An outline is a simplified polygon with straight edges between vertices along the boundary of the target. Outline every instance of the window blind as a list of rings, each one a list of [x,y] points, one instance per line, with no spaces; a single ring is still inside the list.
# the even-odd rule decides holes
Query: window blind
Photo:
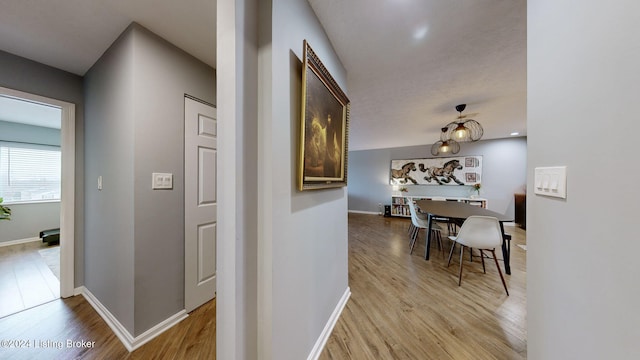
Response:
[[[14,144],[3,142],[0,146],[0,196],[7,202],[26,202],[60,200],[61,184],[61,153],[59,147],[34,145],[19,143]]]

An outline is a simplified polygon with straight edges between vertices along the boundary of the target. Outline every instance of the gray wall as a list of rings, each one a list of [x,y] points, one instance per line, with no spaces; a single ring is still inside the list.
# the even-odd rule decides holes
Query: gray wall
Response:
[[[133,58],[134,71],[133,76],[134,151],[135,247],[135,334],[138,335],[184,308],[184,107],[184,93],[215,104],[215,70],[183,52],[140,26],[133,26],[134,51]],[[174,174],[173,191],[150,190],[152,172],[166,172]]]
[[[497,212],[514,216],[514,193],[525,193],[526,173],[527,140],[523,137],[494,140],[488,140],[462,144],[460,152],[454,156],[475,155],[481,155],[483,163],[481,197],[488,199],[488,208]],[[349,210],[373,212],[378,212],[378,204],[390,204],[393,193],[393,189],[389,182],[391,160],[403,159],[432,158],[430,151],[431,145],[356,151],[349,152],[349,171],[348,176]],[[413,196],[427,195],[434,196],[457,196],[466,197],[472,193],[470,186],[407,185],[408,192],[402,195]]]
[[[347,188],[299,192],[296,188],[297,144],[299,130],[303,39],[307,39],[310,44],[344,91],[348,93],[346,83],[347,75],[307,0],[272,0],[271,42],[260,49],[268,54],[262,69],[268,89],[262,94],[268,103],[269,114],[261,122],[260,155],[265,181],[259,198],[264,200],[260,215],[263,226],[259,232],[266,256],[271,255],[269,269],[271,280],[268,299],[265,303],[270,305],[270,347],[264,358],[279,359],[302,359],[307,358],[343,294],[348,289],[347,242]]]
[[[184,93],[189,94],[215,104],[215,71],[137,24],[132,24],[86,75],[87,118],[86,131],[87,142],[86,157],[87,198],[86,227],[86,286],[119,320],[134,337],[138,335],[178,312],[184,309],[184,173],[183,169],[184,125]],[[151,172],[168,172],[174,174],[174,188],[170,191],[151,191]],[[101,174],[104,186],[102,191],[97,191],[96,180]]]
[[[640,310],[639,266],[638,216],[640,209],[637,162],[638,144],[633,137],[640,132],[640,123],[633,111],[640,89],[640,46],[631,40],[637,36],[640,2],[623,0],[602,1],[596,0],[575,1],[540,0],[528,2],[528,154],[527,285],[528,359],[640,359]],[[567,199],[560,199],[534,195],[532,176],[535,167],[567,165]]]
[[[79,76],[1,51],[0,52],[0,86],[47,97],[64,101],[75,104],[76,137],[75,180],[75,249],[74,253],[75,287],[84,284],[84,237],[84,154],[82,150],[84,145],[84,111],[83,78]]]
[[[5,121],[0,121],[0,141],[19,142],[24,142],[34,144],[39,144],[57,146],[61,146],[61,130],[45,127],[29,125]]]
[[[60,220],[60,202],[46,202],[44,203],[15,204],[7,205],[12,211],[11,221],[0,221],[0,243],[8,241],[32,238],[38,238],[40,231],[48,229],[59,228]]]
[[[85,185],[85,286],[119,321],[130,333],[134,333],[134,146],[133,76],[134,66],[133,60],[134,38],[129,30],[123,34],[103,55],[85,75],[85,101],[86,111],[85,134]],[[98,175],[103,177],[103,190],[97,190]]]
[[[12,210],[12,220],[1,222],[0,243],[8,241],[38,237],[40,231],[48,229],[60,227],[60,202],[47,202],[45,203],[13,204],[8,207]],[[33,143],[60,146],[60,130],[49,128],[3,121],[0,121],[0,141]]]

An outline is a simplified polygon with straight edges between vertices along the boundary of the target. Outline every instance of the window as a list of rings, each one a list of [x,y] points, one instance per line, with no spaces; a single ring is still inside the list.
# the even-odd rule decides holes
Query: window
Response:
[[[60,147],[17,143],[0,143],[0,195],[6,203],[15,202],[26,202],[60,200],[61,186],[61,154]]]

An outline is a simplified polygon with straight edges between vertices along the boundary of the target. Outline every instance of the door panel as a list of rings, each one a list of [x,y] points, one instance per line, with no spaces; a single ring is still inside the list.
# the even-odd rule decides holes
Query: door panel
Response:
[[[215,260],[215,247],[216,223],[199,226],[198,247],[198,276],[197,281],[198,285],[205,283],[215,276],[215,263],[210,261],[206,256],[212,253]]]
[[[198,150],[198,185],[199,205],[201,206],[215,204],[216,200],[215,175],[216,175],[216,150],[214,149],[199,147]],[[213,179],[213,186],[211,186],[211,179]]]

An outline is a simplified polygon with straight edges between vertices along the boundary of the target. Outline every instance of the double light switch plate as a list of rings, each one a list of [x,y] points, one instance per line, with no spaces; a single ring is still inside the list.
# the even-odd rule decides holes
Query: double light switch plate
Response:
[[[170,173],[153,173],[152,176],[152,189],[172,189],[173,187],[172,174]]]

